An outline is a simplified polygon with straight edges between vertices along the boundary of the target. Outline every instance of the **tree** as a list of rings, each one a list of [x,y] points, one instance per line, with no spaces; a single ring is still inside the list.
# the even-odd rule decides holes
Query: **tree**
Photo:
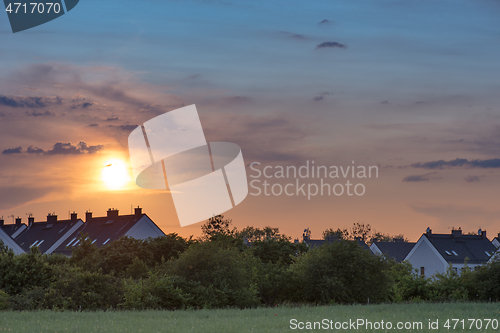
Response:
[[[201,239],[205,241],[208,240],[213,240],[220,235],[230,236],[234,236],[236,232],[236,228],[230,228],[232,224],[232,220],[228,219],[224,219],[224,215],[218,215],[209,219],[205,224],[201,226],[202,232]]]
[[[322,234],[323,235],[323,239],[327,240],[328,239],[349,240],[350,239],[349,232],[346,228],[343,229],[339,228],[336,230],[335,230],[331,228],[324,230]]]
[[[334,303],[348,304],[357,303],[365,303],[369,300],[374,303],[386,301],[389,297],[391,291],[392,281],[387,272],[388,264],[386,260],[378,256],[374,256],[354,242],[344,241],[339,241],[309,250],[306,254],[298,258],[296,263],[290,266],[296,277],[297,300],[321,304]]]
[[[359,240],[365,241],[369,239],[369,235],[371,231],[371,227],[370,224],[358,223],[354,223],[350,231],[350,237],[352,240],[357,239],[361,239]]]
[[[394,242],[396,241],[409,242],[409,239],[405,238],[404,235],[401,234],[393,236],[389,234],[384,234],[379,232],[375,232],[371,238],[371,242]]]
[[[284,240],[289,241],[291,238],[287,236],[280,233],[279,228],[275,228],[267,226],[262,229],[258,228],[254,228],[253,226],[248,226],[241,231],[236,233],[239,237],[244,238],[249,242],[252,242],[268,240]]]

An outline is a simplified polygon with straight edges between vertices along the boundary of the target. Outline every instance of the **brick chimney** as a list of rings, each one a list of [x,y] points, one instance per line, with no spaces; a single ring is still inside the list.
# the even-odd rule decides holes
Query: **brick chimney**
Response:
[[[57,222],[57,215],[56,215],[53,213],[49,213],[47,216],[47,222],[49,223],[53,223]]]
[[[15,224],[18,226],[20,226],[22,222],[22,218],[18,217],[15,219]]]
[[[486,238],[486,230],[483,230],[481,234],[482,238]]]
[[[5,224],[5,220],[4,222],[3,216],[0,220],[0,227],[3,227]]]
[[[92,213],[93,212],[87,211],[85,215],[85,222],[89,222],[92,218]]]
[[[136,209],[135,207],[135,215],[138,216],[142,215],[142,208],[139,207],[139,205]]]
[[[28,218],[28,227],[31,227],[34,223],[34,217],[30,216]]]
[[[72,223],[73,222],[77,220],[77,214],[78,213],[74,212],[70,214],[71,218]]]
[[[452,230],[451,234],[455,237],[461,237],[462,235],[462,231],[460,227],[456,230]]]
[[[110,219],[114,219],[118,217],[119,215],[119,211],[116,209],[109,208],[107,212],[107,218]]]

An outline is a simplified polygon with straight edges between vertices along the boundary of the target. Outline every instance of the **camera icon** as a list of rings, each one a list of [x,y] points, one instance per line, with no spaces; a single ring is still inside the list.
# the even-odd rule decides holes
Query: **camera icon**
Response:
[[[234,143],[224,142],[207,142],[205,138],[197,110],[195,105],[191,105],[168,112],[151,119],[132,131],[128,139],[129,153],[133,174],[137,185],[142,188],[151,189],[164,189],[170,191],[181,226],[185,226],[199,222],[229,210],[243,201],[248,194],[248,185],[244,161],[240,147]]]

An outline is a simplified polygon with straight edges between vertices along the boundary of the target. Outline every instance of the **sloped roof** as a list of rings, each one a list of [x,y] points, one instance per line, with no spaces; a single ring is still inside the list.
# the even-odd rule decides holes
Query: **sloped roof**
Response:
[[[485,237],[481,235],[464,235],[460,234],[423,234],[430,242],[447,262],[454,263],[463,263],[467,257],[470,264],[484,263],[488,261],[496,250],[494,245]]]
[[[20,254],[24,252],[24,250],[8,235],[3,231],[3,228],[0,228],[0,239],[4,245],[8,247],[9,249],[13,250],[15,254]]]
[[[16,232],[22,228],[26,228],[26,226],[24,223],[19,225],[17,224],[6,224],[0,227],[8,236],[12,237]]]
[[[407,242],[398,241],[394,242],[374,242],[374,243],[382,253],[388,258],[392,258],[399,262],[403,261],[408,254],[416,243],[412,242]]]
[[[46,253],[52,245],[53,245],[58,241],[73,227],[82,222],[79,218],[72,220],[62,220],[50,222],[36,222],[34,223],[20,234],[15,240],[21,247],[24,251],[28,252],[31,246],[38,246],[41,253]]]
[[[149,218],[146,214],[134,214],[130,215],[125,215],[110,217],[94,217],[87,221],[64,241],[53,253],[60,253],[68,255],[71,255],[71,248],[77,244],[77,239],[80,235],[80,233],[87,234],[89,238],[91,238],[96,246],[99,247],[118,239],[123,236],[140,220],[144,217]]]

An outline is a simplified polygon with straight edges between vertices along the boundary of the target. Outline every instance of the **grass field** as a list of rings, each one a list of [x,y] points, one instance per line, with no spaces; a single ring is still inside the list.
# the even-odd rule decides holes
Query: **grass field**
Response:
[[[38,333],[55,332],[97,332],[215,332],[219,333],[230,332],[258,332],[329,331],[384,332],[388,331],[401,332],[500,332],[500,327],[492,328],[490,323],[490,327],[485,331],[486,321],[482,320],[483,330],[478,330],[473,322],[473,329],[468,329],[471,322],[466,319],[495,319],[500,321],[500,303],[449,303],[447,304],[399,304],[308,307],[295,308],[283,307],[240,310],[235,309],[184,311],[118,311],[96,312],[54,312],[50,311],[30,312],[0,312],[0,332]],[[375,325],[383,320],[385,325],[390,321],[394,329],[368,329],[364,326],[357,329],[335,329],[335,322],[344,322],[355,321],[359,319],[370,321]],[[324,319],[333,320],[333,328],[310,330],[291,329],[291,319],[297,319],[297,325],[301,322],[320,322]],[[448,318],[465,319],[465,331],[460,321],[454,330],[452,321],[450,329],[443,327]],[[410,322],[413,328],[400,330],[396,328],[397,322]],[[428,329],[429,318],[433,321],[439,320],[439,329]],[[422,322],[422,328],[415,327],[413,322]]]

